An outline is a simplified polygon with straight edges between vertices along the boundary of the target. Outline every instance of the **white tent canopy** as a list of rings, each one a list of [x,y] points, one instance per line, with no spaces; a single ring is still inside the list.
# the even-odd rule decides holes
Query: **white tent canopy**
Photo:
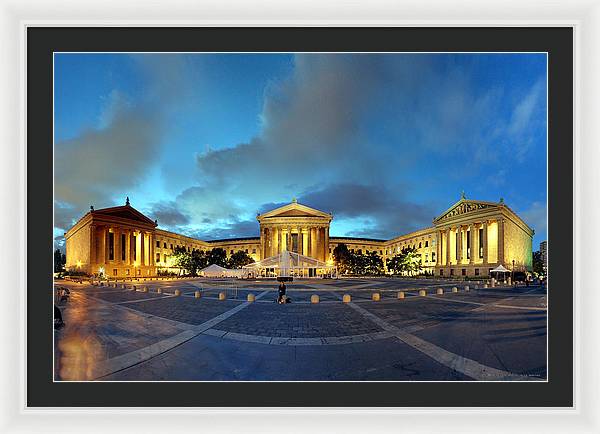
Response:
[[[277,277],[284,276],[307,277],[321,277],[325,276],[332,277],[337,277],[337,268],[322,261],[293,252],[283,251],[279,254],[245,266],[243,268],[245,276],[260,277]]]
[[[505,273],[510,272],[509,270],[504,267],[504,266],[500,264],[499,266],[489,271],[492,272],[500,272]]]
[[[208,277],[242,277],[244,271],[240,269],[228,269],[215,264],[212,264],[200,270],[199,273],[201,276]]]

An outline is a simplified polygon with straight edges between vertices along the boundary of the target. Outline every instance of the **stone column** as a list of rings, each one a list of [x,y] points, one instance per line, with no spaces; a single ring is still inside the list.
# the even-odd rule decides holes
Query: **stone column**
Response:
[[[93,268],[96,264],[97,260],[96,256],[97,256],[96,232],[96,225],[92,224],[91,226],[90,224],[90,257],[89,272],[92,273],[94,272]]]
[[[136,259],[134,254],[135,246],[135,234],[133,230],[129,230],[129,265],[134,265]]]
[[[488,264],[488,240],[487,242],[488,236],[488,230],[487,221],[483,221],[483,228],[482,226],[483,231],[482,236],[483,234],[483,264],[486,265]]]
[[[149,233],[149,265],[154,267],[155,263],[155,246],[154,235],[153,233]]]
[[[308,240],[308,232],[307,228],[302,228],[302,240],[303,238],[302,244],[303,248],[302,249],[302,254],[306,256],[308,256],[309,249],[307,248],[309,247]]]
[[[142,231],[140,231],[140,250],[139,254],[140,258],[139,262],[141,266],[145,265],[145,245],[144,247],[145,241],[145,233]]]
[[[460,225],[457,228],[457,244],[458,242],[457,251],[457,257],[456,259],[459,266],[462,262],[462,234],[462,229]]]
[[[316,236],[314,227],[310,227],[309,229],[310,233],[310,242],[309,240],[310,246],[310,252],[309,256],[315,258],[316,256],[315,242]]]
[[[104,263],[106,264],[108,263],[109,253],[109,244],[108,246],[109,238],[109,227],[105,227],[104,232]],[[105,274],[108,274],[108,270],[105,269]]]
[[[475,251],[474,246],[474,225],[471,223],[469,226],[469,230],[470,244],[469,243],[468,247],[470,250],[469,260],[469,264],[474,264]]]
[[[441,248],[442,248],[441,244],[442,236],[442,232],[438,230],[437,232],[436,230],[436,258],[435,265],[437,265],[441,264]]]
[[[446,230],[446,266],[450,266],[451,264],[451,249],[450,244],[451,236],[451,230],[449,226]]]
[[[324,250],[325,262],[326,260],[326,263],[329,258],[329,228],[327,225],[324,229]]]
[[[287,229],[283,228],[282,230],[281,228],[281,250],[282,252],[286,250],[287,250]]]
[[[498,242],[497,251],[498,263],[500,264],[504,264],[505,257],[504,252],[504,220],[505,219],[501,218],[497,220],[498,228],[498,237],[497,235]]]
[[[322,243],[320,231],[322,230],[320,229],[322,228],[318,227],[316,229],[316,257],[318,260],[322,260],[321,251],[321,243]]]

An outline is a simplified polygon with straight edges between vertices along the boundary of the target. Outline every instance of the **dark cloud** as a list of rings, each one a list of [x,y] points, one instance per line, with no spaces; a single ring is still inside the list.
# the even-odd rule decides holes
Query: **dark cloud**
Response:
[[[364,228],[349,233],[340,235],[370,237],[389,239],[414,230],[423,228],[431,225],[437,211],[435,207],[412,202],[404,198],[404,194],[379,185],[347,184],[334,184],[322,189],[309,191],[299,197],[300,202],[307,205],[333,214],[335,219],[345,219],[362,220],[368,223]],[[402,191],[403,186],[395,186],[398,190]]]
[[[188,216],[179,210],[174,202],[161,202],[153,204],[148,213],[149,217],[156,219],[161,227],[172,227],[190,224],[190,220]]]

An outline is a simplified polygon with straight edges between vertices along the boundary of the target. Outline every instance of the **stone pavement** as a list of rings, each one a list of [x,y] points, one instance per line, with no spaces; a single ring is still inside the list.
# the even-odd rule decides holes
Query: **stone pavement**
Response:
[[[198,279],[136,282],[137,291],[128,289],[59,282],[71,288],[71,300],[61,307],[66,327],[55,332],[55,380],[146,381],[163,380],[214,381],[310,380],[319,381],[432,381],[447,380],[476,381],[545,381],[547,373],[546,358],[546,289],[535,287],[475,289],[475,283],[467,283],[472,289],[464,293],[464,283],[415,279],[366,279],[306,280],[288,285],[288,294],[294,302],[284,305],[275,304],[277,282]],[[312,294],[320,295],[320,304],[310,304]],[[352,303],[341,303],[344,293],[352,296]],[[252,304],[246,301],[249,293],[258,297]],[[381,301],[371,301],[374,292],[381,294]],[[396,299],[399,290],[405,291],[405,300]],[[418,289],[426,289],[427,297],[418,296]],[[220,292],[226,293],[226,300],[217,299]],[[443,288],[444,295],[436,295],[436,288]],[[181,290],[182,296],[174,296],[175,289]],[[452,294],[454,285],[461,290]],[[201,298],[193,297],[200,290]],[[138,291],[147,286],[148,292]]]

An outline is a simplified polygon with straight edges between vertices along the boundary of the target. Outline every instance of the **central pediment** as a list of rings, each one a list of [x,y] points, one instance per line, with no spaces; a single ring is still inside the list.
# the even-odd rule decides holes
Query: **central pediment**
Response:
[[[155,222],[134,208],[129,205],[100,209],[93,211],[93,216],[100,216],[115,217],[123,219],[130,220],[154,226],[156,226]]]
[[[312,218],[316,217],[323,218],[332,219],[332,215],[328,213],[300,204],[294,200],[292,203],[280,207],[257,216],[258,220],[278,218],[288,218],[299,217]]]
[[[434,223],[438,223],[443,221],[464,215],[469,213],[476,212],[481,210],[488,209],[498,208],[499,204],[493,202],[489,202],[469,200],[463,198],[458,202],[453,205],[447,210],[439,216],[433,220]]]

